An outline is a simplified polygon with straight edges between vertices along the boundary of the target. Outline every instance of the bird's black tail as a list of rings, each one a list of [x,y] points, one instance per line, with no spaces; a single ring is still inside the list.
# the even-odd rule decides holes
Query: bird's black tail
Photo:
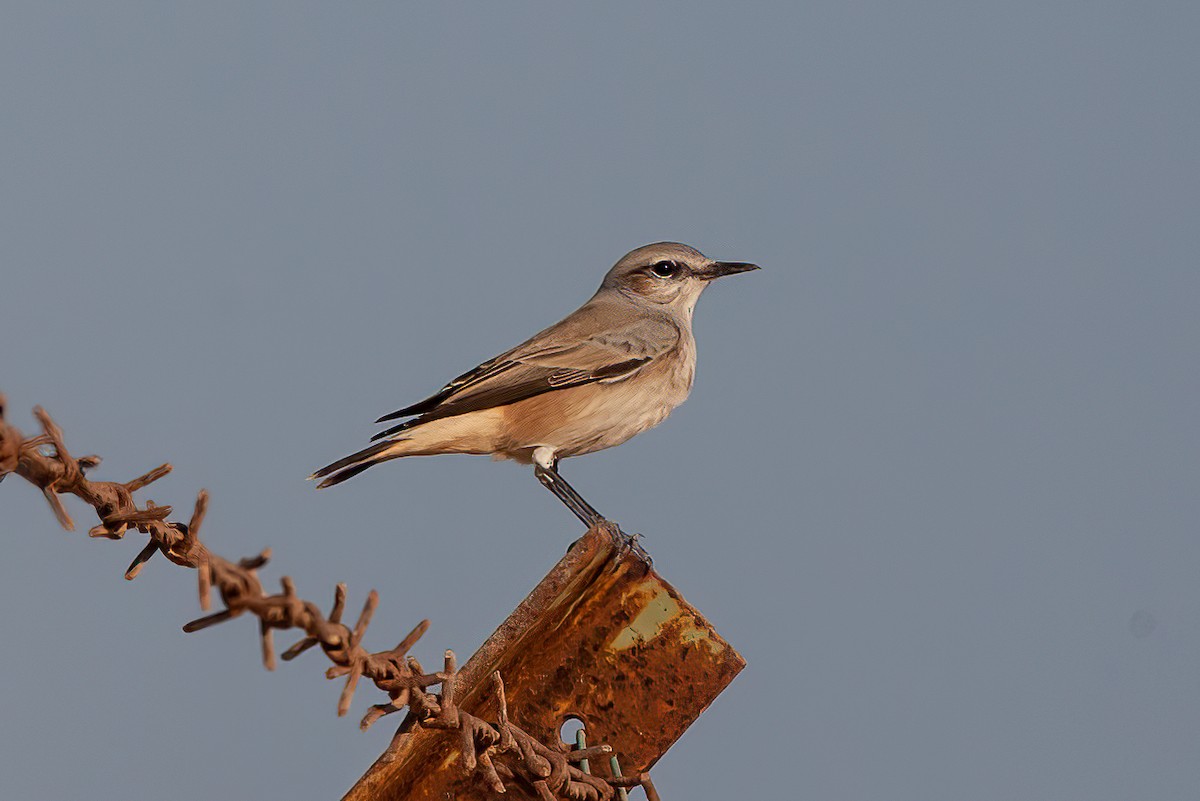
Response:
[[[312,480],[323,478],[316,488],[320,489],[336,485],[357,475],[374,465],[402,455],[396,441],[383,441],[370,446],[360,451],[338,460],[316,471],[308,477]]]

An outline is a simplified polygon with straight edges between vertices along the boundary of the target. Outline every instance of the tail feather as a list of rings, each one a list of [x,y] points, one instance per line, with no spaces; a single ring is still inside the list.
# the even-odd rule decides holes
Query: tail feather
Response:
[[[318,485],[318,489],[338,484],[362,472],[371,466],[394,457],[394,455],[386,455],[387,451],[396,445],[395,441],[379,442],[353,454],[342,458],[316,471],[309,476],[310,480],[321,478],[326,479]]]
[[[319,489],[330,487],[352,478],[383,460],[378,460],[374,461],[369,461],[352,466],[335,473],[322,481],[316,486]]]
[[[398,425],[383,433],[389,437],[315,471],[309,478],[322,480],[318,488],[333,486],[357,475],[375,464],[406,456],[428,455],[446,453],[491,453],[495,451],[494,441],[500,418],[494,412],[485,411],[473,418],[463,415],[422,422],[418,420]]]

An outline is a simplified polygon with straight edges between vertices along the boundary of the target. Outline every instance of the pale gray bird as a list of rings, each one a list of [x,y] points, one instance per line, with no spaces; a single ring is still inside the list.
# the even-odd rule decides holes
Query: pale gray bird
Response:
[[[596,294],[577,311],[514,348],[457,377],[431,397],[384,416],[375,422],[412,418],[373,436],[377,443],[318,470],[310,478],[322,478],[320,489],[340,483],[379,463],[400,457],[454,453],[483,454],[533,465],[536,477],[588,527],[603,519],[557,472],[558,460],[616,446],[659,423],[688,396],[693,382],[697,348],[692,333],[693,309],[711,279],[757,269],[753,263],[713,261],[687,245],[665,242],[645,246],[629,252],[608,272]]]

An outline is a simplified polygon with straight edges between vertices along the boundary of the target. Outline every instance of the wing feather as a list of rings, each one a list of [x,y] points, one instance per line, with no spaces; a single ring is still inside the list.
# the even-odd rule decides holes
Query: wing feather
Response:
[[[452,380],[436,393],[421,401],[381,417],[377,423],[417,416],[375,435],[373,440],[394,436],[417,424],[470,412],[507,405],[544,393],[596,382],[608,383],[629,377],[655,358],[668,352],[677,344],[681,335],[679,329],[668,320],[648,320],[642,316],[620,320],[618,325],[596,326],[594,310],[586,306],[580,311],[515,348],[484,363]]]

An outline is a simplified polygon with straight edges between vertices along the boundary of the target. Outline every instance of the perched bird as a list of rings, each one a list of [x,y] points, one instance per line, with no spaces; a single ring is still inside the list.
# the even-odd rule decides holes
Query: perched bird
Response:
[[[381,462],[402,457],[452,453],[483,454],[533,465],[536,477],[588,527],[604,518],[557,473],[558,460],[616,446],[661,422],[686,399],[692,387],[696,357],[692,320],[695,304],[710,280],[759,268],[751,263],[714,261],[684,244],[664,242],[633,249],[609,270],[596,294],[578,310],[516,347],[455,378],[429,398],[381,417],[376,423],[411,418],[374,435],[375,444],[323,467],[311,475],[322,488],[338,484]]]

